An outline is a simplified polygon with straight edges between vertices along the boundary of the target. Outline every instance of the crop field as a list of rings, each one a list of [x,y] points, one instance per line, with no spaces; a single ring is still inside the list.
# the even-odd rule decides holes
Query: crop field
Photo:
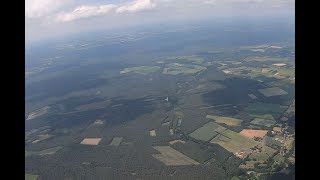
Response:
[[[243,129],[240,133],[240,134],[249,138],[259,137],[262,138],[267,134],[268,130],[259,130],[247,129]]]
[[[256,102],[254,103],[249,103],[249,104],[245,109],[246,112],[250,114],[250,116],[263,119],[275,119],[271,116],[273,115],[277,115],[283,112],[286,108],[286,106],[282,106],[278,104],[264,103],[260,102]]]
[[[207,68],[202,66],[196,65],[188,64],[170,63],[172,64],[167,64],[162,73],[165,74],[171,75],[186,74],[194,74],[207,69]]]
[[[254,164],[258,162],[256,161],[247,161],[243,163],[239,166],[239,168],[246,169],[254,169]]]
[[[172,148],[168,146],[154,146],[153,148],[160,152],[162,154],[153,154],[152,156],[158,160],[164,163],[165,165],[170,166],[189,165],[196,165],[201,164],[196,161],[188,157]]]
[[[234,118],[221,116],[211,115],[207,115],[206,118],[211,119],[216,121],[214,122],[221,123],[231,126],[239,126],[241,124],[242,120]]]
[[[87,138],[83,139],[83,141],[79,144],[90,145],[98,145],[101,140],[101,138]]]
[[[110,144],[110,145],[115,146],[119,146],[123,138],[121,137],[114,137]]]
[[[188,135],[191,137],[198,140],[204,141],[208,141],[214,137],[220,132],[225,130],[227,128],[225,128],[214,122],[208,122],[208,123],[197,129]]]
[[[276,123],[276,121],[268,119],[255,118],[255,119],[250,122],[251,124],[264,126],[269,127],[270,127]]]
[[[44,134],[40,134],[39,136],[38,134],[38,139],[37,139],[31,142],[34,144],[45,140],[50,138],[54,136],[55,135]]]
[[[56,147],[55,147],[47,149],[40,151],[25,151],[25,157],[32,155],[39,155],[41,156],[46,155],[50,155],[54,154],[61,149],[62,149],[62,147],[58,146]]]
[[[270,87],[272,88],[259,89],[258,91],[264,95],[264,96],[269,97],[276,96],[287,95],[288,93],[280,88],[278,87]]]
[[[26,174],[25,175],[25,180],[37,180],[39,176],[38,175]]]
[[[246,151],[255,146],[259,144],[259,143],[255,141],[240,134],[230,130],[226,129],[226,130],[219,133],[219,135],[218,135],[209,142],[212,143],[218,144],[230,152],[234,153],[244,151]]]
[[[120,74],[132,73],[136,73],[144,75],[155,72],[161,69],[160,68],[159,66],[138,66],[136,67],[132,67],[126,68],[121,71],[120,70]]]

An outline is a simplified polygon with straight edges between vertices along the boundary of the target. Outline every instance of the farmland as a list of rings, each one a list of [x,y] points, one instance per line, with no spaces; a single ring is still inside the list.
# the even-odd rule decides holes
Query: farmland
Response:
[[[121,71],[120,70],[120,74],[135,73],[144,75],[155,72],[161,69],[159,68],[161,67],[155,66],[137,66],[139,67],[134,67],[126,68]]]
[[[203,141],[208,141],[217,135],[221,132],[225,130],[226,128],[223,127],[216,123],[212,122],[208,122],[208,123],[197,129],[193,132],[189,134],[189,136],[195,139]]]
[[[114,137],[111,142],[110,145],[115,146],[119,146],[123,138],[121,137]]]
[[[242,120],[234,118],[221,116],[209,115],[207,115],[206,118],[214,120],[215,122],[225,124],[231,126],[239,126],[241,124]]]
[[[170,166],[189,165],[198,165],[199,163],[192,159],[188,157],[168,146],[154,146],[156,147],[152,147],[161,153],[162,154],[153,154],[152,156],[158,160],[164,163],[165,165]]]
[[[101,140],[101,138],[86,138],[82,140],[80,144],[87,145],[98,145]]]
[[[171,63],[166,66],[166,68],[164,68],[162,73],[165,74],[170,75],[187,74],[194,74],[202,71],[207,69],[207,68],[202,66],[189,64]]]
[[[268,131],[266,130],[259,130],[247,129],[243,129],[240,133],[241,135],[251,138],[257,137],[264,138],[265,134],[266,135]]]
[[[224,148],[230,152],[234,153],[243,151],[247,151],[258,144],[257,142],[240,134],[227,129],[224,131],[220,132],[220,134],[218,135],[209,142],[221,145]]]

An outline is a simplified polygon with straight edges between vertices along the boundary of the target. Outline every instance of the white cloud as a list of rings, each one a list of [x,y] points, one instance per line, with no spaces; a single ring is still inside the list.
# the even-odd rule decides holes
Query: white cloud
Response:
[[[118,13],[129,12],[135,12],[145,10],[151,9],[155,7],[157,5],[151,0],[138,0],[134,1],[125,5],[123,5],[117,8],[116,12]]]
[[[45,16],[58,10],[63,7],[72,3],[72,0],[25,0],[25,16],[28,18],[37,18]]]
[[[110,4],[106,4],[108,5],[92,6],[82,6],[78,7],[72,11],[73,12],[59,14],[56,19],[57,21],[62,22],[67,22],[79,19],[86,18],[94,16],[104,15],[116,8],[116,5]]]

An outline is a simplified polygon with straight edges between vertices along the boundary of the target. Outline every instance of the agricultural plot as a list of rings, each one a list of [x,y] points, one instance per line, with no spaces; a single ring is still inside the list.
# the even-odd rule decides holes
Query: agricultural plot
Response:
[[[287,108],[286,106],[282,106],[278,104],[263,103],[259,102],[254,102],[256,103],[250,103],[245,109],[245,111],[253,117],[257,118],[274,120],[273,115],[278,115],[282,113]]]
[[[119,146],[121,144],[123,137],[114,137],[110,144],[110,145],[115,146]]]
[[[218,144],[230,152],[235,153],[233,154],[244,151],[248,151],[251,148],[259,144],[259,143],[255,141],[240,134],[230,130],[226,129],[226,130],[219,133],[219,135],[218,135],[209,142],[212,143]]]
[[[160,68],[159,66],[136,66],[138,67],[134,67],[126,68],[121,71],[120,70],[120,74],[133,73],[135,73],[145,75],[151,73],[153,73],[161,69]]]
[[[166,69],[165,67],[162,73],[165,74],[171,75],[186,74],[194,74],[207,69],[206,67],[201,66],[197,65],[187,64],[172,63],[170,64],[166,65]]]
[[[101,140],[101,138],[87,138],[83,139],[83,141],[79,144],[90,145],[98,145]]]
[[[278,96],[285,95],[289,94],[287,92],[278,87],[270,87],[272,88],[259,89],[258,91],[262,94],[267,97]]]
[[[189,165],[196,165],[201,164],[196,161],[188,157],[172,148],[168,146],[154,146],[153,148],[160,152],[162,154],[153,154],[152,156],[158,160],[164,163],[165,165],[170,166]]]
[[[25,151],[25,157],[32,155],[37,155],[41,156],[46,155],[50,155],[54,154],[61,149],[63,148],[59,146],[58,146],[56,147],[55,147],[47,149],[40,151]]]
[[[97,119],[94,123],[94,125],[103,125],[104,122],[103,121],[98,119],[98,121]]]
[[[258,130],[248,129],[244,129],[239,133],[242,135],[252,139],[253,138],[255,137],[264,138],[265,135],[267,134],[268,130]]]
[[[276,63],[271,65],[278,67],[286,66],[288,64],[282,63]]]
[[[43,107],[34,111],[30,113],[29,114],[26,120],[30,120],[35,118],[38,117],[39,117],[47,113],[50,108],[49,106],[44,106],[46,107]]]
[[[189,136],[195,139],[203,141],[208,141],[217,135],[218,135],[218,133],[223,131],[227,128],[225,128],[214,122],[208,122],[208,123],[189,134]]]
[[[39,176],[38,175],[26,174],[25,175],[25,180],[37,180]]]
[[[209,115],[207,115],[206,118],[211,119],[216,121],[214,122],[221,123],[231,126],[239,126],[241,124],[242,120],[234,118],[221,116]]]
[[[258,162],[256,161],[246,161],[240,165],[239,168],[246,169],[254,169],[254,164]]]
[[[170,57],[166,58],[169,60],[173,60],[183,62],[190,62],[196,64],[203,64],[204,60],[202,57],[200,57],[192,55],[193,56],[184,56]]]
[[[150,130],[149,132],[151,137],[152,135],[153,137],[156,136],[156,131],[154,130]]]
[[[256,118],[250,122],[251,124],[263,126],[270,127],[276,123],[276,121],[270,119],[266,119]]]
[[[257,146],[257,148],[258,152],[253,152],[249,155],[249,159],[253,160],[254,159],[259,162],[265,162],[268,158],[273,156],[274,152],[275,154],[276,152],[277,151],[267,146],[263,145],[259,146]]]
[[[275,140],[275,138],[267,136],[265,138],[265,144],[270,147],[276,149],[280,148],[281,146],[281,142],[277,140]]]

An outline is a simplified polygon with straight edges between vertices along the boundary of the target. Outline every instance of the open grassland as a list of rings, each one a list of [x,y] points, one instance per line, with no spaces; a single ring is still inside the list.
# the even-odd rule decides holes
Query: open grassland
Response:
[[[240,134],[230,130],[226,129],[226,130],[219,133],[219,135],[218,135],[209,142],[212,143],[218,144],[230,152],[235,153],[243,151],[246,151],[255,146],[259,144],[259,143],[255,141]]]
[[[202,66],[196,65],[188,64],[170,63],[172,64],[167,64],[162,73],[165,74],[171,75],[186,74],[194,74],[207,69],[207,68]]]
[[[264,126],[269,127],[270,127],[276,123],[276,121],[268,119],[255,118],[255,119],[250,122],[251,124]]]
[[[110,145],[115,146],[119,146],[122,141],[123,137],[114,137],[110,144]]]
[[[262,138],[266,135],[268,131],[266,130],[259,130],[247,129],[243,129],[240,133],[240,134],[249,138],[259,137]]]
[[[268,97],[276,96],[287,95],[288,93],[282,89],[278,87],[270,87],[272,88],[259,89],[258,91],[265,96]]]
[[[56,147],[55,147],[47,149],[40,151],[25,151],[25,157],[32,155],[39,155],[41,156],[46,155],[50,155],[54,154],[61,149],[62,149],[62,147],[58,146]]]
[[[37,180],[39,176],[38,175],[26,174],[25,175],[25,180]]]
[[[222,123],[230,126],[239,126],[241,124],[242,120],[234,118],[221,116],[211,115],[207,115],[206,118],[211,119],[218,123]]]
[[[242,163],[239,167],[239,168],[246,169],[254,169],[254,164],[258,162],[256,161],[246,161]]]
[[[172,148],[168,146],[154,146],[153,148],[160,152],[162,154],[153,154],[152,156],[158,160],[164,163],[165,165],[170,166],[189,165],[196,165],[201,164],[196,161],[188,157]]]
[[[158,66],[138,66],[136,67],[132,67],[126,68],[121,71],[120,70],[120,74],[132,73],[136,73],[145,75],[147,74],[156,72],[156,71],[160,70],[160,67]]]
[[[79,144],[90,145],[98,145],[101,140],[101,138],[87,138],[83,139],[83,141]]]
[[[225,131],[223,130],[227,129],[214,122],[208,122],[208,123],[189,134],[189,136],[195,139],[203,141],[208,141],[214,137],[219,133],[217,132]]]

